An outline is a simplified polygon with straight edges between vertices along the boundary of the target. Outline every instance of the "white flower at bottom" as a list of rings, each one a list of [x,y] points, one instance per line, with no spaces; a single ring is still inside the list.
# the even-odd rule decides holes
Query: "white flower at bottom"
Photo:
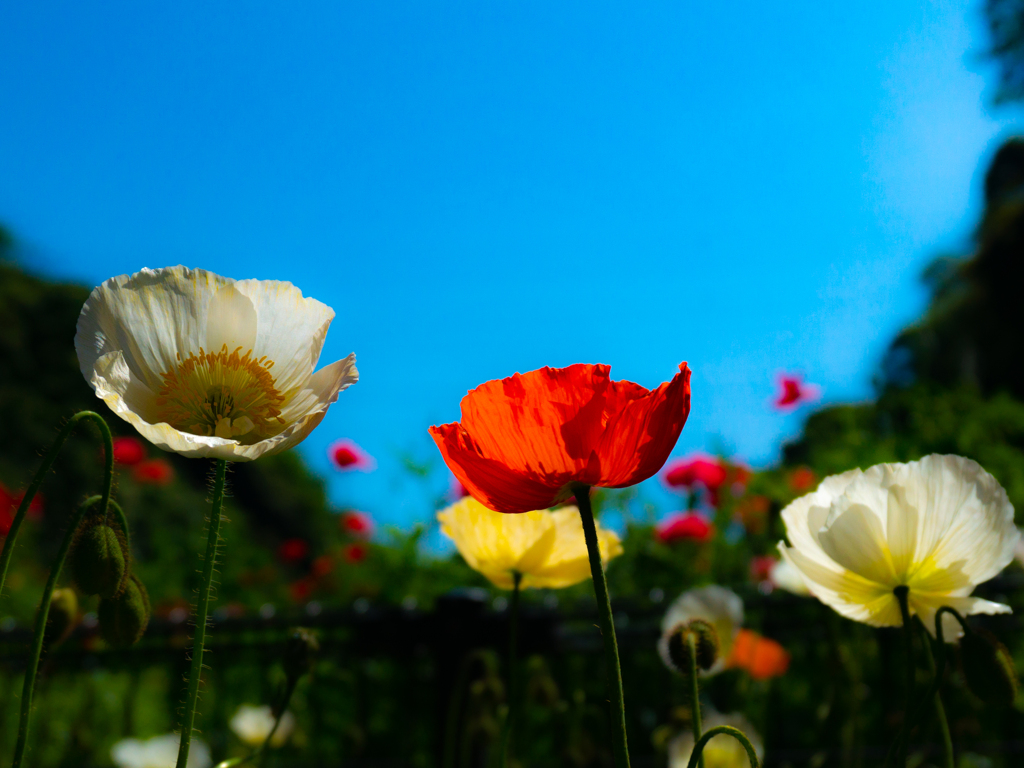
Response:
[[[749,768],[749,761],[746,751],[741,743],[731,735],[719,734],[709,740],[702,751],[705,768]],[[739,713],[724,715],[709,709],[708,714],[702,720],[702,727],[704,732],[721,725],[732,726],[743,732],[750,742],[760,761],[763,756],[763,745],[760,737],[752,728],[747,720]],[[688,730],[672,740],[668,745],[669,755],[669,768],[686,768],[695,746],[695,741],[692,730]]]
[[[718,585],[709,585],[685,591],[671,604],[664,615],[661,626],[662,634],[658,644],[659,653],[664,663],[671,669],[676,668],[669,655],[668,644],[669,635],[680,625],[694,619],[702,619],[713,626],[718,637],[719,649],[716,661],[707,671],[700,670],[700,675],[713,675],[723,670],[744,617],[743,601],[732,590]]]
[[[180,738],[178,734],[166,734],[145,740],[125,739],[114,744],[111,751],[112,761],[120,768],[174,768],[177,760]],[[190,742],[187,768],[210,768],[211,759],[208,747],[200,740],[192,738]]]
[[[260,706],[242,705],[230,721],[230,727],[239,738],[248,745],[255,747],[262,745],[273,728],[275,719],[270,706]],[[295,719],[292,713],[286,711],[282,716],[281,721],[271,741],[271,746],[280,747],[287,741],[295,727]]]
[[[354,354],[314,372],[334,311],[285,281],[231,280],[206,271],[177,266],[110,278],[92,292],[79,317],[75,345],[83,375],[101,399],[157,447],[187,456],[247,461],[291,447],[300,442],[318,425],[341,391],[358,380]]]
[[[875,626],[897,626],[903,622],[894,587],[907,586],[910,613],[917,614],[934,635],[934,615],[941,606],[950,606],[962,614],[1010,612],[1010,607],[970,596],[976,585],[994,577],[1011,561],[1020,535],[1013,523],[1014,511],[1002,486],[975,462],[958,456],[931,455],[913,463],[876,465],[866,471],[854,470],[825,479],[816,491],[794,501],[782,511],[790,546],[780,541],[780,553],[800,572],[812,594],[843,616]],[[947,641],[959,637],[962,632],[957,621],[946,615],[943,626]]]

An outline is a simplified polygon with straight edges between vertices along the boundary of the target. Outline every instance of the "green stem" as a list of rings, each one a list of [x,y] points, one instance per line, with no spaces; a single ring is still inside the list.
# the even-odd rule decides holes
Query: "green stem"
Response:
[[[509,649],[508,672],[508,707],[502,731],[500,747],[500,768],[506,768],[507,764],[510,740],[518,694],[517,687],[517,644],[520,591],[522,576],[518,571],[513,571],[513,587],[510,611]]]
[[[716,736],[724,734],[729,735],[737,739],[745,749],[751,768],[759,768],[759,763],[755,749],[743,732],[731,726],[721,725],[710,729],[696,742],[686,768],[697,768],[699,762],[703,756],[703,751],[707,743]]]
[[[688,646],[690,667],[689,673],[692,725],[695,743],[700,741],[702,734],[702,721],[700,708],[696,642],[693,632],[688,632],[686,636]],[[702,753],[699,758],[699,768],[704,768],[704,759]]]
[[[617,768],[629,768],[629,762],[623,689],[615,629],[606,579],[602,564],[595,522],[589,496],[590,486],[582,484],[574,484],[572,488],[579,508],[588,551],[606,660],[608,683],[611,687],[611,703],[613,708],[612,737],[613,751]]]
[[[931,638],[921,623],[922,640],[925,652],[926,661],[933,680],[925,700],[933,699],[936,716],[938,720],[943,741],[944,763],[944,768],[954,768],[954,758],[953,747],[950,732],[939,689],[941,682],[941,676],[944,672],[945,648],[940,645],[940,656],[941,670],[937,669],[932,649]],[[937,620],[941,624],[941,617]]]
[[[70,418],[60,431],[56,439],[43,457],[43,461],[25,492],[14,517],[0,553],[0,594],[4,585],[15,542],[23,519],[31,503],[65,442],[81,420],[93,420],[100,429],[105,451],[105,470],[101,501],[101,514],[106,515],[112,487],[114,457],[112,436],[104,419],[97,413],[90,411],[82,411]]]
[[[212,506],[204,564],[197,608],[195,637],[192,649],[192,657],[186,697],[186,705],[181,730],[181,737],[176,768],[186,768],[202,674],[204,647],[209,609],[211,588],[216,561],[227,468],[227,462],[221,458],[215,461],[215,475]]]
[[[911,716],[915,675],[913,655],[913,629],[909,609],[908,598],[909,588],[905,586],[899,586],[894,589],[894,593],[899,603],[902,620],[904,644],[904,657],[906,681],[906,699],[903,722],[898,738],[896,754],[897,758],[897,764],[905,768],[906,764],[911,722]]]
[[[44,590],[37,613],[29,660],[24,679],[18,730],[12,768],[17,768],[21,765],[26,747],[34,687],[40,659],[52,596],[79,524],[88,509],[102,500],[102,496],[97,495],[91,497],[81,504],[72,516]]]

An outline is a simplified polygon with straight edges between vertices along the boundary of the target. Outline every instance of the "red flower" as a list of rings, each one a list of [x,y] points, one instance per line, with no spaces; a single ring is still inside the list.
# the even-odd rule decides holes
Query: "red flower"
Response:
[[[793,410],[801,404],[817,400],[820,395],[820,390],[817,386],[803,383],[801,376],[784,374],[779,377],[779,385],[781,390],[774,401],[775,407],[783,411]]]
[[[314,575],[318,577],[321,577],[326,575],[332,571],[334,567],[334,560],[328,555],[321,555],[313,561],[311,570]]]
[[[294,538],[284,541],[278,548],[278,556],[281,561],[290,564],[298,562],[304,559],[309,551],[309,546],[307,542],[301,539]]]
[[[755,679],[766,679],[784,674],[788,668],[791,656],[778,642],[762,636],[752,630],[742,629],[736,635],[730,655],[726,663],[727,667],[744,669]]]
[[[779,560],[769,555],[751,557],[750,565],[750,573],[753,580],[759,582],[769,580],[771,571],[774,566]]]
[[[714,535],[714,526],[702,515],[692,512],[672,514],[655,529],[655,534],[659,540],[665,543],[671,543],[683,540],[689,540],[702,543],[710,540]]]
[[[13,515],[9,507],[0,507],[0,536],[6,536],[10,529],[13,523]]]
[[[142,441],[134,437],[127,436],[113,438],[113,453],[115,462],[122,465],[133,466],[144,460],[146,456],[146,449]]]
[[[14,516],[24,497],[25,490],[16,493],[12,493],[0,483],[0,535],[6,535],[13,523]],[[44,501],[43,494],[37,491],[29,505],[25,515],[30,519],[39,519],[42,515],[44,508]]]
[[[339,521],[340,527],[345,531],[353,535],[364,537],[368,537],[372,535],[373,529],[373,523],[369,515],[363,512],[355,511],[350,511],[342,514]]]
[[[357,564],[365,560],[368,553],[368,549],[364,544],[358,543],[351,543],[343,548],[343,556],[348,563]]]
[[[628,381],[611,381],[609,365],[576,364],[562,369],[545,368],[485,383],[468,393],[461,403],[462,421],[429,428],[448,467],[472,496],[496,511],[515,513],[551,507],[573,495],[572,483],[606,487],[624,487],[638,483],[659,471],[676,442],[688,415],[690,404],[690,371],[684,362],[677,376],[652,391]]]
[[[817,477],[813,470],[806,467],[799,467],[792,472],[788,479],[791,489],[799,493],[807,491],[814,487],[817,482]]]
[[[174,470],[168,461],[162,458],[156,458],[143,461],[136,465],[133,472],[135,480],[140,483],[164,486],[172,482],[174,478]]]
[[[333,443],[328,449],[328,454],[336,469],[343,471],[358,471],[369,472],[376,468],[376,464],[373,458],[354,442],[348,439],[342,439]]]
[[[674,461],[669,464],[663,478],[666,485],[673,489],[680,488],[691,488],[695,485],[700,484],[710,491],[715,491],[726,482],[728,475],[728,467],[717,459],[698,456]]]
[[[292,599],[296,602],[303,602],[311,595],[314,586],[310,580],[306,579],[302,579],[292,583],[289,587],[289,592]]]

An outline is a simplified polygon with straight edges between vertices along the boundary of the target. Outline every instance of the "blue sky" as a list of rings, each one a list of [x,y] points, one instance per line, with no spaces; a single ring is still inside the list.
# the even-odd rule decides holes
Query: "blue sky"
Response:
[[[64,4],[41,2],[0,6],[0,217],[22,240],[34,270],[91,284],[141,268],[183,263],[234,277],[285,278],[337,310],[322,363],[356,352],[361,376],[300,450],[329,479],[333,498],[402,526],[430,517],[429,495],[401,469],[401,455],[435,464],[434,489],[447,482],[425,428],[458,418],[459,398],[482,381],[548,365],[605,361],[616,376],[656,386],[685,359],[693,369],[693,410],[676,453],[718,449],[759,466],[771,462],[807,412],[781,416],[768,406],[778,371],[796,370],[823,388],[825,403],[864,399],[887,340],[924,307],[917,275],[937,251],[963,248],[977,212],[983,164],[1018,123],[1018,112],[987,109],[991,87],[979,3],[644,3],[432,3]],[[324,449],[339,436],[354,439],[378,459],[376,473],[341,476],[330,471]]]

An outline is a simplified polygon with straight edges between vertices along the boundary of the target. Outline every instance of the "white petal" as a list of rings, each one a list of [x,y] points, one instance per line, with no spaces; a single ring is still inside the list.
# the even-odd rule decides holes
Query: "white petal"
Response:
[[[840,497],[851,483],[863,474],[858,468],[842,474],[826,478],[815,491],[793,501],[782,510],[781,516],[786,526],[786,533],[790,543],[808,557],[813,559],[826,568],[837,570],[838,566],[823,552],[817,538],[818,534],[825,523],[831,506],[834,500]]]
[[[905,489],[900,486],[888,488],[886,537],[889,551],[891,555],[893,569],[898,579],[904,582],[907,573],[914,562],[918,537],[919,517],[918,510],[907,500]]]
[[[237,289],[233,283],[221,287],[211,298],[207,311],[207,321],[205,343],[206,352],[218,353],[225,345],[229,353],[241,347],[241,354],[255,349],[257,336],[257,313],[252,301]]]
[[[688,590],[673,602],[667,610],[662,620],[662,634],[657,648],[667,666],[672,666],[668,654],[668,634],[680,624],[696,618],[706,620],[714,626],[720,641],[719,659],[705,674],[715,674],[723,669],[735,636],[742,624],[744,612],[742,599],[730,589],[717,585],[707,586]]]
[[[920,617],[922,622],[931,634],[935,637],[935,617],[940,607],[947,606],[953,608],[963,616],[975,614],[985,614],[989,615],[1013,613],[1009,606],[975,597],[953,597],[946,595],[934,596],[922,595],[911,590],[910,597],[911,608]],[[964,634],[962,628],[957,620],[948,614],[943,614],[943,634],[946,642],[953,642]]]
[[[895,576],[882,524],[875,511],[862,504],[855,503],[848,506],[832,520],[831,524],[819,533],[818,540],[825,553],[840,566],[872,582],[895,587]]]

